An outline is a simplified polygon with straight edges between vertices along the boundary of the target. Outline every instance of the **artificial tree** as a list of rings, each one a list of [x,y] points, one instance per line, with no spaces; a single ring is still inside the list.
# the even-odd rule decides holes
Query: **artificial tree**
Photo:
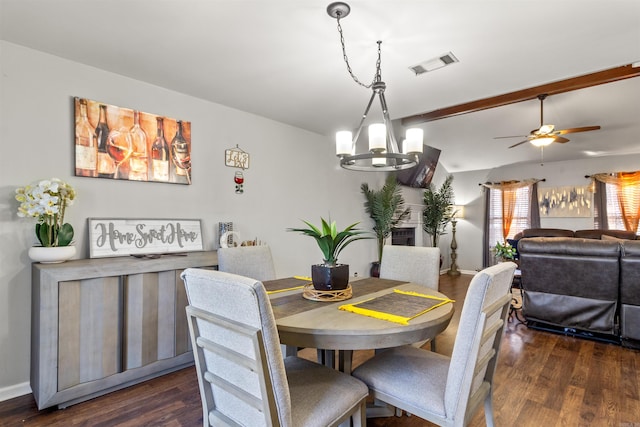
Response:
[[[365,210],[374,221],[374,225],[373,229],[376,236],[378,248],[378,261],[373,263],[372,273],[374,274],[382,259],[384,245],[392,230],[398,224],[410,215],[410,209],[405,207],[405,203],[402,192],[395,175],[388,175],[382,188],[378,190],[370,189],[367,183],[361,184],[361,190],[366,199],[364,204]]]
[[[440,236],[445,234],[446,225],[451,221],[454,214],[453,209],[453,200],[454,196],[452,187],[453,175],[448,175],[438,191],[432,183],[424,192],[423,227],[424,231],[431,236],[431,245],[434,247],[438,246],[438,241]]]

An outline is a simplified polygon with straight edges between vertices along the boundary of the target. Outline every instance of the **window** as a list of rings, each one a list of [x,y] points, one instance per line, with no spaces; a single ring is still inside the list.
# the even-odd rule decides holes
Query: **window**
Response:
[[[608,229],[625,230],[625,225],[621,210],[619,197],[618,194],[618,187],[612,184],[606,183],[606,191],[607,217]],[[640,186],[635,186],[629,191],[640,193]],[[640,235],[640,227],[636,230],[636,234]]]
[[[516,190],[516,204],[510,230],[508,236],[503,236],[502,217],[502,191],[497,189],[489,189],[490,193],[489,208],[489,246],[493,247],[497,241],[503,242],[507,239],[511,239],[518,233],[530,227],[530,186],[525,186]]]

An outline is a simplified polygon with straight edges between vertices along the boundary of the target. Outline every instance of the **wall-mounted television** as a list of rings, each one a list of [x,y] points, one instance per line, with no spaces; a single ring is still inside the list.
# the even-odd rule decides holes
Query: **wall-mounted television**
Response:
[[[423,152],[417,165],[412,168],[396,172],[398,182],[403,185],[416,188],[428,188],[433,177],[439,158],[441,150],[431,147],[427,145],[423,145]]]

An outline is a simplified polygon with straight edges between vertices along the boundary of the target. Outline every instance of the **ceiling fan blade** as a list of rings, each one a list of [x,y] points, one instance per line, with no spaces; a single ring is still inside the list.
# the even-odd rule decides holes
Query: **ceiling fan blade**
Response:
[[[528,136],[522,135],[516,135],[514,136],[502,136],[492,138],[494,139],[498,139],[515,138],[524,138]]]
[[[562,137],[556,137],[553,142],[556,143],[565,143],[570,141],[569,139]]]
[[[556,131],[556,134],[561,135],[571,133],[583,132],[597,130],[601,129],[601,127],[599,126],[589,126],[585,127],[582,127],[566,129]]]
[[[512,148],[516,147],[527,142],[528,142],[528,140],[524,140],[520,142],[508,147],[509,149]]]

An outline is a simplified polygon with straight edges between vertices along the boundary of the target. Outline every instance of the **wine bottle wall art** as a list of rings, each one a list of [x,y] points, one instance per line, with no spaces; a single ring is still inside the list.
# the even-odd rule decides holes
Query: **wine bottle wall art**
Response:
[[[75,121],[75,175],[96,178],[180,184],[191,184],[191,122],[127,108],[120,107],[89,99],[74,97]]]

